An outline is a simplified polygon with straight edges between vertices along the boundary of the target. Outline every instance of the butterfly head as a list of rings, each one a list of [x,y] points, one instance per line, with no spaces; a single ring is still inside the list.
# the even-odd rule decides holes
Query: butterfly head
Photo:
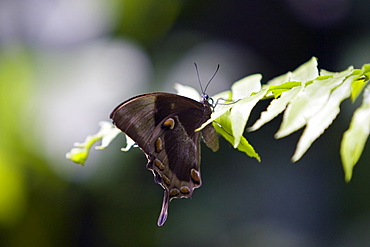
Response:
[[[206,104],[210,106],[213,112],[214,106],[215,108],[214,100],[211,98],[210,98],[208,94],[204,93],[201,94],[201,98],[200,102],[203,104]]]
[[[209,95],[205,93],[208,87],[208,86],[213,79],[217,73],[219,69],[220,65],[217,66],[216,70],[211,78],[206,85],[206,86],[203,91],[203,88],[200,79],[198,68],[196,63],[194,63],[196,70],[200,87],[201,87],[202,92],[201,97],[201,103],[209,105],[212,109],[215,107],[213,99],[209,97]]]
[[[202,93],[201,96],[201,101],[202,103],[207,102],[208,102],[210,98],[208,94],[204,93]]]

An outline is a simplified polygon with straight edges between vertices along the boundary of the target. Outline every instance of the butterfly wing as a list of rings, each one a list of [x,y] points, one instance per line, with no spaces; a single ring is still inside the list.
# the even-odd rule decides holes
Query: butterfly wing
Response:
[[[194,189],[201,185],[200,168],[200,142],[201,132],[195,132],[195,129],[210,118],[211,110],[208,103],[201,103],[185,97],[174,94],[164,93],[151,93],[134,97],[124,102],[120,105],[112,112],[111,117],[116,126],[124,132],[137,143],[147,156],[148,160],[147,168],[151,170],[154,174],[155,182],[160,184],[165,189],[161,213],[158,221],[158,225],[163,225],[167,217],[167,213],[169,201],[174,198],[191,197]]]

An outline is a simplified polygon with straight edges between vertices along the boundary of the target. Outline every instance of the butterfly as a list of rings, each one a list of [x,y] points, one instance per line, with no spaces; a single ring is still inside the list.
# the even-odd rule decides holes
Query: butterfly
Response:
[[[211,123],[200,131],[194,131],[210,118],[213,110],[213,105],[211,100],[202,88],[202,93],[200,102],[194,100],[186,97],[175,94],[162,92],[149,93],[136,96],[122,103],[115,108],[110,116],[115,126],[136,142],[148,159],[147,169],[151,170],[154,176],[154,181],[162,186],[164,190],[164,194],[161,212],[157,224],[161,227],[167,219],[169,202],[175,198],[187,198],[192,197],[194,189],[200,187],[202,183],[200,171],[200,161],[201,157],[200,148],[200,142],[201,136],[208,147],[215,151],[219,149],[218,136]],[[219,65],[216,71],[208,83],[205,89],[218,71]],[[196,67],[199,81],[199,75],[197,67]]]

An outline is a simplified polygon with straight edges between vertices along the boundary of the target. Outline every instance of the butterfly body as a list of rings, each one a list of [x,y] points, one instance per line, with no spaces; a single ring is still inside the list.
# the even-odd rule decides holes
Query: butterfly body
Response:
[[[192,196],[194,189],[199,187],[202,183],[200,173],[200,139],[203,132],[203,138],[208,146],[215,151],[218,149],[218,137],[212,125],[209,125],[201,131],[194,131],[210,118],[212,111],[211,105],[208,101],[208,96],[203,94],[200,102],[175,94],[158,92],[140,95],[132,98],[122,103],[114,109],[110,116],[116,126],[134,140],[146,155],[148,160],[147,168],[153,172],[155,182],[161,185],[164,189],[164,196],[161,213],[158,221],[158,225],[163,225],[167,217],[168,203],[174,198],[187,198]]]

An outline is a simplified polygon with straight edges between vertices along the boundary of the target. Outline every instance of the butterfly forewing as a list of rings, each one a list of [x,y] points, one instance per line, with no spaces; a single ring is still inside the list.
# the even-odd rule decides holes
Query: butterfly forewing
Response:
[[[192,114],[196,114],[202,118],[208,119],[209,117],[202,116],[201,111],[203,106],[201,103],[188,98],[173,94],[167,93],[149,93],[132,98],[124,102],[115,108],[110,117],[116,126],[129,136],[146,152],[147,150],[146,143],[149,139],[150,134],[156,126],[158,126],[161,121],[170,115],[175,114],[179,115],[179,113],[185,110],[189,110],[182,115],[187,115],[184,117],[192,118],[193,120],[189,119],[189,122],[185,124],[185,127],[189,133],[194,132],[193,126],[200,122],[204,119],[194,118]]]

